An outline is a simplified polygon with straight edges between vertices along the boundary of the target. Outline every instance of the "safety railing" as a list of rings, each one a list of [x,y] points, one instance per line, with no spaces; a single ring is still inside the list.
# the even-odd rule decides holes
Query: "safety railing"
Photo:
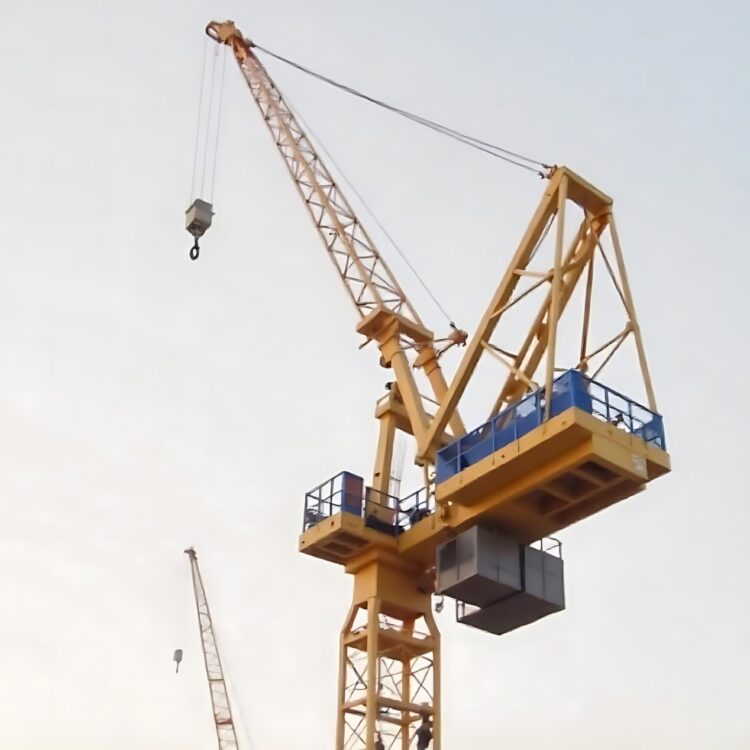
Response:
[[[391,535],[399,535],[423,518],[434,512],[434,494],[422,488],[403,499],[366,487],[362,478],[349,472],[341,472],[306,493],[303,516],[303,532],[340,512],[350,513],[363,518],[366,526]]]
[[[341,472],[306,493],[303,518],[303,531],[340,512],[348,512],[358,516],[362,515],[364,492],[364,482],[362,478],[349,472]]]
[[[409,526],[413,526],[424,518],[434,513],[435,509],[434,492],[423,487],[400,500],[400,509],[408,518]]]
[[[588,383],[588,394],[591,400],[591,413],[596,417],[619,427],[662,449],[666,451],[666,445],[662,417],[649,409],[615,391],[592,380],[586,379]]]
[[[553,384],[550,414],[554,417],[570,408],[575,407],[629,432],[647,442],[666,451],[666,447],[662,416],[608,387],[594,381],[576,370],[569,370],[557,378]],[[507,408],[494,418],[440,450],[437,455],[436,482],[440,483],[525,435],[543,423],[545,409],[545,389],[538,389],[517,403]]]
[[[399,508],[400,499],[372,488],[368,487],[365,494],[364,520],[366,526],[390,535],[396,536],[403,532],[408,526],[408,517]]]

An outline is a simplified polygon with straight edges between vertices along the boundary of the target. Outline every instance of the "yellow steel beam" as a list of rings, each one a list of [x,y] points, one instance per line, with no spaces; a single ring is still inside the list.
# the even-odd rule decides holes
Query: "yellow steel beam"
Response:
[[[474,335],[470,340],[464,355],[435,416],[428,428],[425,439],[417,445],[420,456],[427,458],[436,450],[436,439],[445,429],[463,394],[483,352],[483,344],[489,340],[498,322],[496,312],[504,307],[510,300],[519,280],[517,270],[526,268],[549,220],[556,210],[556,200],[559,184],[565,174],[564,170],[558,170],[549,181],[542,199],[495,293],[480,322]]]

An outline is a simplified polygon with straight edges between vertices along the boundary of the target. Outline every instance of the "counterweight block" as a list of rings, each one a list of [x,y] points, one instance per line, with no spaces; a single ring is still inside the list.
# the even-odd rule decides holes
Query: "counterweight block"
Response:
[[[499,635],[531,623],[565,608],[563,566],[560,543],[551,539],[540,540],[533,545],[524,545],[482,526],[475,526],[437,548],[436,591],[457,600],[457,618],[459,622]]]

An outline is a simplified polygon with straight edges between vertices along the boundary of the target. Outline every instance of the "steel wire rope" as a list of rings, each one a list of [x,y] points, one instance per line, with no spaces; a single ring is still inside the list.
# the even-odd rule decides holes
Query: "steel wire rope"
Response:
[[[303,126],[305,130],[316,142],[319,149],[338,172],[342,180],[356,197],[412,273],[451,327],[456,328],[453,318],[451,317],[395,240],[382,223],[366,201],[352,183],[320,139],[300,114],[292,105],[287,95],[285,99],[290,110]]]
[[[206,140],[204,152],[203,169],[201,179],[201,194],[204,194],[206,172],[208,159],[210,139],[210,131],[212,115],[213,111],[214,95],[215,90],[213,84],[216,78],[216,61],[221,49],[217,46],[214,53],[211,74],[211,87],[209,99],[207,120],[206,121]]]
[[[203,62],[201,70],[201,80],[199,98],[198,115],[197,119],[193,166],[190,190],[189,201],[190,203],[195,196],[195,184],[200,143],[201,125],[201,119],[203,108],[204,91],[205,87],[206,64],[208,51],[208,36],[204,44],[204,49]]]
[[[333,87],[376,105],[413,122],[421,125],[520,168],[536,174],[542,178],[548,177],[553,166],[540,160],[525,156],[519,153],[496,145],[461,132],[437,122],[413,113],[366,94],[356,89],[310,69],[285,57],[271,51],[259,45],[253,43],[253,47],[282,62]]]
[[[209,202],[213,203],[214,192],[218,159],[219,140],[223,107],[223,99],[226,64],[227,55],[226,51],[226,47],[222,47],[222,53],[223,57],[221,69],[221,75],[219,87],[219,97],[216,130],[213,158],[212,175],[210,187],[210,197]]]

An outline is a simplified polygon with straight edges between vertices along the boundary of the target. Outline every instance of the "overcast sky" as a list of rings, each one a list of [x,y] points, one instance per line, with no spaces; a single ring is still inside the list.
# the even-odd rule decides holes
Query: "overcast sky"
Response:
[[[3,39],[0,45],[0,204],[3,268],[0,274],[0,746],[20,750],[206,749],[215,745],[184,546],[197,547],[247,749],[330,750],[334,740],[338,636],[352,591],[338,567],[296,554],[304,491],[343,469],[370,474],[376,438],[373,404],[387,378],[371,348],[358,352],[355,318],[236,68],[227,66],[213,226],[198,263],[190,263],[183,222],[190,186],[205,22],[229,17],[260,44],[394,103],[478,136],[571,167],[613,196],[675,470],[637,497],[564,532],[568,610],[500,639],[458,626],[448,606],[439,621],[444,634],[444,748],[584,750],[750,747],[750,613],[747,550],[747,277],[749,4],[737,2],[346,2],[342,0],[58,2],[0,0]],[[474,328],[542,192],[540,180],[366,106],[269,59],[269,69],[461,326]],[[436,331],[445,323],[397,256],[393,268]],[[468,401],[469,418],[479,422],[494,392]],[[179,676],[170,658],[178,646],[186,652]]]

